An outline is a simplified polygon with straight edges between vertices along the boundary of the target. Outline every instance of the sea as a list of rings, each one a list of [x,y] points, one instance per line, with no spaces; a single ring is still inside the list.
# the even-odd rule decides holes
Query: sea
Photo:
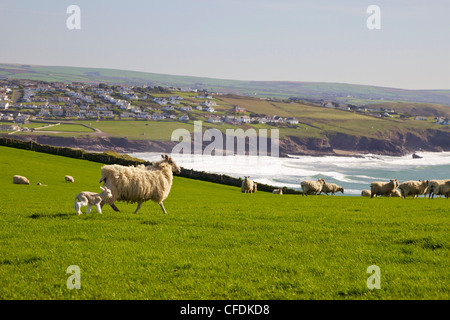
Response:
[[[421,158],[413,158],[412,154],[399,157],[369,154],[350,156],[295,156],[281,157],[259,156],[247,156],[241,155],[227,156],[176,154],[172,156],[176,163],[183,168],[228,175],[237,178],[247,176],[259,183],[280,187],[286,187],[301,191],[300,182],[306,180],[316,180],[321,177],[330,183],[336,183],[344,188],[344,196],[360,196],[363,189],[370,189],[370,183],[374,181],[388,181],[395,178],[401,182],[411,180],[450,179],[450,152],[415,152]],[[161,159],[161,153],[132,153],[131,156],[144,160],[153,161]]]

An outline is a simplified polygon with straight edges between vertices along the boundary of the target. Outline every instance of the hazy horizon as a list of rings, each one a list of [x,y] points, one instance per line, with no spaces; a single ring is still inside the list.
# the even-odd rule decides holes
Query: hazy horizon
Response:
[[[442,0],[426,2],[416,0],[340,1],[321,0],[312,2],[308,1],[283,0],[279,1],[257,0],[200,0],[184,1],[178,0],[137,2],[109,1],[106,5],[96,1],[79,0],[74,2],[47,0],[36,2],[21,0],[10,2],[0,0],[0,19],[7,28],[2,41],[8,45],[0,53],[0,63],[111,69],[173,75],[244,81],[272,81],[340,83],[405,89],[450,90],[450,24],[447,13],[450,5]],[[381,30],[370,30],[365,23],[371,15],[365,11],[371,4],[380,7]],[[70,15],[66,11],[71,4],[79,5],[81,26],[80,30],[71,30],[65,25]]]

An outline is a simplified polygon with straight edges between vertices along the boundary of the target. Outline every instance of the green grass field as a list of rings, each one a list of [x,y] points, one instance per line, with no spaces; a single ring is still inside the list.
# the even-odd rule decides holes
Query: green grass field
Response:
[[[75,216],[72,199],[81,191],[99,191],[100,168],[103,164],[4,147],[0,147],[0,227],[0,299],[215,299],[448,299],[450,291],[449,199],[413,199],[330,196],[304,197],[297,195],[275,195],[267,193],[242,194],[239,188],[175,177],[172,191],[165,203],[168,214],[164,216],[158,205],[151,202],[145,203],[138,214],[134,214],[135,204],[117,203],[122,212],[118,213],[105,206],[101,216],[94,211],[89,215]],[[66,271],[70,265],[79,265],[81,272],[81,289],[68,290],[66,283],[69,276]],[[380,266],[381,289],[369,290],[366,285],[368,277],[367,268],[372,265]],[[25,175],[30,181],[31,185],[13,185],[13,174]],[[76,178],[73,184],[63,182],[66,173]],[[36,186],[39,181],[46,186]]]

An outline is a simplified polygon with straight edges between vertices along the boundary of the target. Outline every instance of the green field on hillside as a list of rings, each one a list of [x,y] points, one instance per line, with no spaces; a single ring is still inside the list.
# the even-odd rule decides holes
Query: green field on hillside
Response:
[[[279,195],[262,192],[242,194],[239,188],[175,177],[172,191],[165,203],[168,214],[164,215],[158,205],[152,202],[145,203],[138,214],[134,214],[135,204],[117,203],[122,212],[116,213],[109,207],[104,207],[103,214],[75,215],[73,198],[81,191],[100,191],[98,182],[103,164],[4,147],[0,147],[0,226],[0,299],[235,299],[448,299],[450,295],[450,233],[449,200],[442,198],[433,199],[367,198],[362,197]],[[367,268],[373,264],[380,268],[380,289],[368,290],[367,285]],[[68,289],[66,282],[70,275],[65,272],[73,264],[80,268],[81,289]],[[12,185],[12,178],[14,174],[24,175],[31,181],[30,185]],[[63,177],[68,174],[75,178],[75,183],[65,183]]]

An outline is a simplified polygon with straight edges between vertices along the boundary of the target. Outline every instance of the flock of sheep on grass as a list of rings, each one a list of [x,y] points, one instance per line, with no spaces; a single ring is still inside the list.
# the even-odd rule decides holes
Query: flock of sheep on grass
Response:
[[[91,212],[91,207],[95,206],[98,213],[102,214],[102,207],[107,203],[116,211],[120,211],[115,205],[115,201],[125,201],[129,203],[137,203],[136,214],[144,202],[151,200],[159,204],[164,214],[168,213],[162,202],[168,197],[173,181],[173,173],[181,173],[181,168],[167,155],[163,155],[161,160],[153,163],[149,166],[140,165],[136,166],[106,165],[101,168],[101,178],[99,182],[103,183],[102,192],[98,193],[86,191],[81,192],[75,197],[74,206],[76,213],[80,216],[82,207],[87,206],[87,213]],[[401,183],[395,179],[388,182],[371,182],[371,190],[363,190],[361,195],[373,197],[380,196],[405,198],[409,196],[416,197],[427,194],[432,198],[436,195],[444,195],[447,199],[450,195],[450,180],[438,180],[408,181]],[[317,181],[301,181],[302,195],[333,194],[339,192],[344,193],[344,188],[333,183],[328,183],[320,177]],[[241,193],[256,193],[258,184],[248,176],[245,176],[241,186]],[[15,175],[13,179],[13,184],[31,184],[26,177]],[[74,178],[70,176],[65,176],[65,182],[74,182]],[[282,188],[271,191],[275,194],[283,194]]]
[[[361,195],[373,198],[377,196],[396,197],[406,198],[411,196],[415,198],[419,196],[428,194],[429,198],[434,198],[435,195],[444,195],[447,199],[450,195],[450,180],[429,180],[407,181],[400,183],[397,179],[392,179],[388,182],[371,182],[370,189],[362,190]],[[303,195],[316,195],[322,192],[328,195],[329,193],[334,194],[339,191],[344,193],[344,189],[336,184],[328,183],[323,179],[319,177],[318,181],[302,181],[301,186],[303,191]]]

